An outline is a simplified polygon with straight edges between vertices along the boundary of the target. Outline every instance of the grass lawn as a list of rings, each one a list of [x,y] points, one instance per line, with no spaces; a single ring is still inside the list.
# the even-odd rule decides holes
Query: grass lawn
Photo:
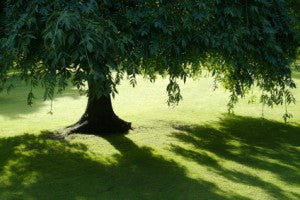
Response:
[[[8,96],[5,92],[0,94],[0,200],[40,200],[49,199],[53,200],[118,199],[300,199],[300,88],[293,91],[298,103],[289,107],[294,117],[287,126],[283,122],[284,107],[265,108],[265,119],[261,120],[261,107],[259,103],[248,104],[248,99],[240,101],[236,107],[234,116],[226,115],[228,94],[221,89],[212,91],[213,82],[209,77],[195,81],[190,80],[181,87],[184,99],[177,108],[169,108],[166,104],[167,95],[165,89],[167,81],[162,79],[153,84],[140,79],[136,88],[132,88],[125,82],[119,87],[119,94],[113,102],[116,113],[122,118],[133,123],[133,130],[126,135],[116,135],[104,137],[76,134],[69,136],[66,141],[54,140],[51,132],[76,121],[84,111],[86,98],[78,95],[76,89],[70,88],[62,95],[57,96],[53,104],[53,115],[48,114],[51,103],[42,101],[42,89],[36,89],[35,94],[37,98],[32,107],[26,106],[26,95],[30,88],[15,81],[15,88]],[[300,73],[294,72],[295,82],[300,86]]]

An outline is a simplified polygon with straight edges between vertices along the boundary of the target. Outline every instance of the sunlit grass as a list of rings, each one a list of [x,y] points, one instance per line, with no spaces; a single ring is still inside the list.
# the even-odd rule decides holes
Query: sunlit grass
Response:
[[[119,87],[119,94],[113,102],[116,113],[122,118],[133,123],[133,130],[125,136],[119,135],[104,137],[77,134],[69,136],[66,141],[54,140],[51,131],[69,125],[77,120],[85,109],[86,98],[78,95],[76,89],[70,88],[62,95],[58,95],[53,102],[53,115],[48,114],[51,103],[42,101],[43,90],[39,88],[35,92],[36,99],[32,107],[26,106],[26,95],[30,88],[14,80],[16,88],[8,95],[4,93],[0,94],[0,199],[145,199],[300,199],[300,104],[290,105],[289,110],[294,116],[286,126],[283,122],[282,115],[284,111],[283,107],[268,108],[264,110],[265,120],[261,119],[261,105],[257,102],[248,105],[248,99],[241,100],[236,107],[234,116],[226,115],[228,94],[221,89],[213,91],[211,78],[204,78],[196,81],[188,80],[187,84],[182,86],[183,101],[176,108],[169,108],[166,104],[167,97],[165,88],[168,80],[158,80],[153,84],[140,79],[136,88],[132,88],[125,82]],[[300,89],[295,89],[293,93],[300,102]],[[299,72],[294,73],[296,83],[300,85]]]

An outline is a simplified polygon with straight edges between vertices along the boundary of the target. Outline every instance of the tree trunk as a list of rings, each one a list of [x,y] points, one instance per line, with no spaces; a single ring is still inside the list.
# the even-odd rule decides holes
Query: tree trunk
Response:
[[[83,133],[101,135],[105,134],[120,133],[125,133],[131,129],[131,123],[125,121],[121,119],[115,114],[113,110],[110,96],[102,95],[99,99],[94,98],[89,94],[88,97],[88,101],[87,106],[85,112],[77,123],[66,128],[67,134],[78,133]],[[89,82],[89,92],[90,94],[94,88],[93,84]]]

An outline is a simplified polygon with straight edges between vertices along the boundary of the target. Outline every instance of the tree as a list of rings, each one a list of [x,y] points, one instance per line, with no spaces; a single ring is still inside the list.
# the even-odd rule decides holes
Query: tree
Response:
[[[294,15],[299,18],[300,16],[300,2],[297,0],[287,0],[287,5],[289,9],[289,10],[291,13],[291,15]]]
[[[159,76],[169,77],[168,92],[168,104],[175,104],[182,98],[177,80],[197,76],[203,70],[209,71],[215,79],[216,83],[220,83],[231,92],[230,101],[228,105],[230,111],[238,99],[248,93],[255,85],[262,89],[261,103],[269,105],[291,103],[295,101],[289,89],[295,87],[289,65],[295,58],[299,40],[284,1],[280,0],[256,0],[234,1],[206,0],[120,0],[71,0],[67,1],[59,0],[8,0],[1,1],[0,38],[0,85],[2,90],[11,88],[7,82],[8,74],[14,72],[34,88],[40,83],[45,89],[45,99],[52,99],[56,91],[63,92],[69,80],[82,92],[87,94],[88,100],[86,111],[78,122],[68,128],[69,133],[76,132],[96,133],[113,132],[124,132],[130,129],[131,124],[118,118],[113,111],[110,98],[117,93],[117,85],[126,77],[134,87],[136,83],[136,75],[142,75],[153,81]],[[28,104],[31,105],[34,96],[32,89],[28,95]]]
[[[287,7],[289,8],[289,12],[291,16],[295,17],[295,20],[293,20],[294,22],[293,26],[298,30],[298,34],[300,31],[300,1],[296,0],[287,0]],[[298,48],[297,55],[297,60],[294,66],[299,69],[300,66],[296,64],[298,60],[298,64],[300,60],[300,48]]]

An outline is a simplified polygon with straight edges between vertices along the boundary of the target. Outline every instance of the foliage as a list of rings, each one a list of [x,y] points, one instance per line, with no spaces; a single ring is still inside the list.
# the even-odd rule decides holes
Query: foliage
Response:
[[[18,72],[21,79],[26,81],[34,87],[41,83],[45,88],[44,98],[52,99],[56,89],[59,93],[64,90],[69,79],[80,90],[84,90],[85,82],[91,80],[99,82],[98,88],[88,93],[97,96],[117,93],[117,86],[123,78],[127,77],[132,85],[136,85],[136,75],[141,74],[154,81],[158,75],[169,77],[170,82],[167,88],[170,104],[177,103],[182,97],[176,80],[197,76],[203,69],[207,69],[215,79],[219,83],[232,93],[229,104],[229,109],[256,84],[263,91],[261,102],[270,106],[281,104],[286,100],[288,104],[295,101],[288,88],[296,88],[291,76],[290,63],[295,59],[298,42],[292,20],[289,15],[284,0],[248,0],[244,1],[196,0],[178,1],[162,0],[158,1],[146,0],[139,1],[127,0],[118,1],[112,0],[82,0],[78,1],[46,0],[34,0],[30,1],[14,0],[6,0],[1,18],[0,47],[0,85],[2,90],[8,87],[5,83],[9,72],[14,71]],[[31,91],[28,96],[29,104],[34,96]]]
[[[293,15],[299,18],[300,16],[300,1],[296,0],[288,0],[286,1],[292,15]]]

